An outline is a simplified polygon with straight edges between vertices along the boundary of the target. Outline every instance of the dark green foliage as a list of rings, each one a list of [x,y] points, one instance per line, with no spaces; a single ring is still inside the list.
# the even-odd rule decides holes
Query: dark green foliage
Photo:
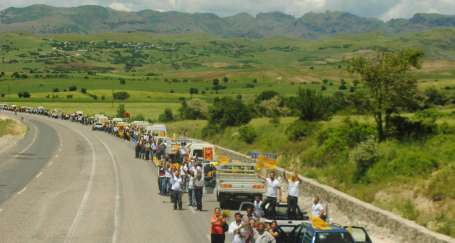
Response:
[[[331,117],[332,112],[329,107],[330,107],[330,101],[328,97],[323,96],[321,92],[311,89],[300,89],[297,96],[294,101],[292,108],[296,110],[298,114],[300,119],[306,121],[312,121],[325,120]]]
[[[20,91],[22,92],[18,92],[18,97],[21,98],[30,98],[31,96],[31,94],[27,91]]]
[[[81,93],[86,94],[87,93],[87,89],[85,88],[81,88],[80,91]]]
[[[120,92],[114,92],[113,95],[113,99],[118,100],[125,100],[129,98],[130,96],[128,92],[122,91],[118,91]]]
[[[125,105],[123,104],[119,104],[117,110],[117,115],[116,113],[117,117],[122,118],[124,118],[126,113]]]
[[[59,90],[58,88],[54,88],[53,91],[54,92],[56,93],[60,91]]]
[[[241,125],[246,124],[251,120],[251,116],[250,109],[240,100],[227,97],[220,98],[214,99],[213,105],[209,109],[208,126],[220,129],[223,129],[230,126],[237,126]]]
[[[248,144],[251,144],[256,140],[257,136],[256,130],[253,127],[249,126],[243,126],[239,129],[239,133],[241,140]]]
[[[310,135],[316,130],[318,126],[317,123],[298,120],[293,123],[286,129],[286,133],[288,137],[289,140],[294,141],[299,141]]]
[[[77,86],[73,85],[69,87],[68,90],[71,91],[76,91],[77,90]]]
[[[439,90],[435,88],[429,88],[424,91],[425,96],[425,106],[429,107],[435,105],[445,105],[449,100],[444,93]]]
[[[145,118],[143,114],[140,113],[135,115],[129,120],[136,121],[145,121]]]
[[[259,104],[261,102],[265,100],[269,100],[276,96],[280,96],[281,95],[277,92],[272,90],[267,90],[269,91],[264,91],[259,94],[256,98],[255,101],[255,103]]]
[[[125,85],[126,84],[126,80],[124,78],[120,78],[119,81],[121,85]]]
[[[180,118],[184,120],[193,120],[204,119],[207,117],[206,116],[202,110],[201,111],[200,107],[193,107],[189,106],[187,101],[184,99],[182,99],[181,103],[181,107],[179,108]]]
[[[161,113],[158,119],[160,122],[170,122],[175,120],[172,110],[168,108],[166,108],[162,114]]]
[[[376,142],[372,138],[361,143],[351,152],[350,156],[351,160],[355,165],[356,168],[353,177],[353,182],[356,183],[360,182],[364,179],[367,174],[368,170],[377,162],[379,158],[379,154]]]
[[[387,131],[389,136],[401,140],[415,140],[427,138],[429,136],[437,134],[438,128],[434,120],[429,119],[423,120],[418,120],[414,121],[404,117],[398,116],[392,116],[389,120]]]
[[[194,87],[190,88],[189,92],[191,95],[194,94],[198,94],[199,92],[198,88],[192,88]]]

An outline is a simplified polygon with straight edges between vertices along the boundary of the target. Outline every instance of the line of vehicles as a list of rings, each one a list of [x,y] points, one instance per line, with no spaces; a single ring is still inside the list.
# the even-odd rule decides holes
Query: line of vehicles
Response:
[[[227,160],[219,162],[214,145],[201,141],[185,138],[179,138],[169,136],[166,126],[162,124],[151,124],[146,121],[130,121],[120,118],[111,118],[102,114],[87,116],[81,111],[70,113],[64,113],[57,110],[48,110],[43,107],[28,107],[0,104],[0,110],[36,114],[50,117],[56,119],[69,120],[91,126],[93,131],[108,131],[120,138],[128,140],[132,139],[130,130],[137,131],[155,136],[166,144],[166,153],[176,167],[182,163],[182,147],[186,157],[194,158],[202,164],[205,186],[205,192],[215,194],[221,208],[228,208],[234,205],[240,205],[239,211],[244,212],[248,207],[254,208],[253,202],[256,196],[265,194],[265,182],[257,176],[256,164],[246,162]],[[306,213],[298,208],[297,217],[288,218],[286,203],[278,203],[276,207],[276,213],[273,217],[266,211],[263,218],[266,223],[277,221],[280,233],[279,243],[368,243],[372,242],[366,230],[362,227],[348,226],[342,226],[335,224],[316,225]]]

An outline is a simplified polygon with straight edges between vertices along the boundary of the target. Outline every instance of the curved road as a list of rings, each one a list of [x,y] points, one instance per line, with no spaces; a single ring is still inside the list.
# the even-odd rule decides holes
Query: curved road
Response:
[[[57,242],[61,243],[78,242],[150,242],[197,243],[208,242],[209,219],[212,209],[217,205],[212,195],[204,198],[204,208],[209,211],[197,212],[185,206],[183,211],[174,211],[169,199],[158,195],[157,171],[151,163],[133,158],[133,148],[120,140],[102,132],[93,132],[87,127],[74,123],[37,116],[21,114],[29,128],[27,135],[13,147],[0,154],[0,242]],[[187,196],[184,194],[184,205],[186,205]]]

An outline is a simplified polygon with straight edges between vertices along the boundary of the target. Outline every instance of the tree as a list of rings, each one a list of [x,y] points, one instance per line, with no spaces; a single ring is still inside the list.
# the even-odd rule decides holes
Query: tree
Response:
[[[312,121],[325,120],[331,117],[332,112],[330,104],[330,99],[324,96],[321,92],[311,89],[299,89],[298,95],[291,102],[293,107],[297,112],[299,116],[300,120],[307,121]]]
[[[160,122],[168,122],[173,121],[175,120],[172,110],[170,108],[166,108],[163,113],[158,117],[160,118],[158,118]]]
[[[181,119],[196,120],[201,119],[205,119],[208,109],[207,104],[203,101],[199,99],[192,99],[188,101],[182,98],[181,102],[181,106],[179,109],[180,117]]]
[[[125,117],[126,112],[125,105],[123,104],[119,104],[117,110],[117,117],[121,118]]]
[[[68,90],[71,91],[76,91],[77,90],[77,86],[73,85],[69,87]]]
[[[228,83],[229,82],[229,78],[225,76],[223,79],[223,81],[224,83]]]
[[[401,110],[405,110],[413,104],[415,100],[417,88],[417,82],[415,78],[408,73],[413,68],[420,68],[420,61],[423,54],[421,51],[408,49],[397,52],[382,52],[370,58],[366,57],[356,57],[351,60],[349,66],[349,71],[359,74],[362,82],[366,88],[370,105],[369,109],[374,117],[376,123],[377,133],[377,137],[379,141],[383,141],[387,136],[387,131],[388,125],[393,114]]]
[[[208,125],[214,128],[224,129],[229,126],[237,126],[241,125],[246,124],[252,119],[250,110],[241,100],[235,99],[228,97],[224,97],[220,99],[219,98],[215,99],[213,105],[209,109],[209,115],[208,119],[209,123]]]
[[[113,99],[118,100],[125,100],[129,98],[130,96],[128,92],[122,91],[118,91],[120,92],[114,92],[113,95]]]
[[[257,136],[256,130],[253,127],[249,126],[243,126],[239,129],[239,133],[241,140],[248,144],[251,144],[256,140]]]
[[[267,90],[262,92],[256,97],[255,102],[259,104],[260,103],[263,101],[272,99],[272,98],[276,96],[280,96],[281,95],[277,92],[273,90]]]
[[[190,88],[189,92],[190,94],[191,95],[196,94],[200,93],[199,92],[198,88],[192,88],[194,87]]]

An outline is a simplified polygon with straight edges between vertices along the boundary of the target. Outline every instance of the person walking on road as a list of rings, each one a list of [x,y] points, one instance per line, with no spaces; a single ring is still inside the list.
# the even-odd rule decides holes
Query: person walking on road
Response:
[[[177,170],[173,176],[171,180],[172,182],[172,189],[174,206],[174,210],[177,210],[177,206],[179,210],[182,210],[182,185],[183,181],[179,171]]]
[[[276,239],[267,231],[265,229],[266,227],[264,222],[258,222],[257,225],[256,230],[254,236],[254,242],[257,243],[276,243]]]
[[[281,195],[281,193],[280,182],[274,177],[276,176],[275,171],[271,171],[268,178],[264,179],[266,180],[266,198],[263,202],[261,206],[264,212],[268,212],[272,218],[274,218],[276,214],[276,210],[275,209],[277,204],[279,200],[279,195]]]
[[[204,178],[202,174],[202,168],[198,165],[196,168],[195,173],[194,171],[195,175],[193,181],[193,187],[196,203],[197,210],[202,211],[202,201],[204,182]]]
[[[284,177],[285,181],[288,185],[288,195],[287,199],[288,205],[288,211],[287,211],[289,219],[295,219],[297,215],[298,200],[300,191],[299,189],[301,181],[296,172],[294,172],[292,176],[289,179],[286,174],[287,173],[284,173]]]
[[[232,234],[232,243],[245,243],[245,239],[242,235],[241,229],[244,227],[241,213],[237,212],[234,216],[234,221],[230,223],[228,232],[231,236]]]
[[[224,243],[225,241],[225,226],[226,222],[225,219],[222,214],[220,208],[215,208],[214,213],[214,214],[211,219],[211,243]]]

